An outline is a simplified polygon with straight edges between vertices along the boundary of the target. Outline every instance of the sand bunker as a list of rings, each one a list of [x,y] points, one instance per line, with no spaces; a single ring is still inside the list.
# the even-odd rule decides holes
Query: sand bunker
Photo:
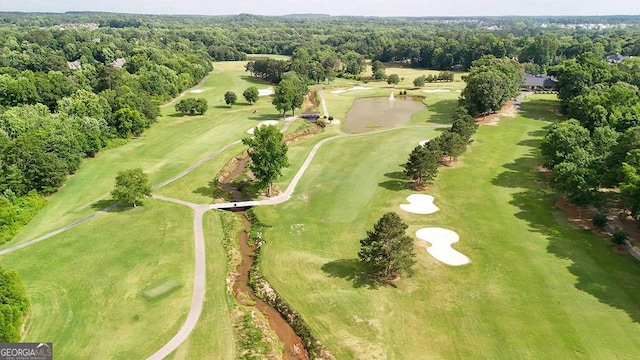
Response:
[[[430,140],[428,139],[426,140],[419,141],[419,145],[424,147]]]
[[[425,89],[427,90],[423,90],[423,92],[428,93],[436,93],[447,92],[451,92],[451,89]]]
[[[335,94],[338,94],[343,93],[347,91],[362,90],[370,90],[373,88],[369,87],[355,86],[353,87],[348,89],[344,89],[334,90],[329,93]]]
[[[451,245],[459,241],[459,235],[452,230],[435,227],[433,228],[424,228],[420,229],[416,232],[416,236],[420,239],[430,243],[432,245],[427,248],[427,252],[439,261],[452,266],[461,266],[469,263],[470,259],[465,255],[452,248]]]
[[[277,125],[279,122],[275,120],[267,120],[269,121],[264,121],[260,123],[255,127],[252,128],[248,130],[247,131],[248,134],[252,134],[253,135],[256,128],[269,125]]]
[[[264,89],[260,89],[258,90],[259,94],[257,95],[262,96],[266,96],[273,95],[274,93],[274,89],[271,87]]]
[[[204,89],[193,89],[195,90],[191,90],[190,93],[194,93],[196,94],[201,93],[205,91]]]
[[[406,199],[410,204],[401,204],[400,207],[403,210],[411,213],[420,214],[431,214],[440,211],[438,207],[433,204],[434,197],[430,195],[420,194],[411,194]]]

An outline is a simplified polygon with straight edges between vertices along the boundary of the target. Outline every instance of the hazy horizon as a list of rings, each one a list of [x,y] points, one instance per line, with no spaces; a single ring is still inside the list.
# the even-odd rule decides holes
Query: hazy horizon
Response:
[[[335,0],[323,0],[320,6],[294,0],[265,0],[261,1],[243,0],[213,4],[197,0],[134,0],[130,1],[96,0],[89,2],[82,0],[59,0],[55,1],[39,0],[0,0],[0,11],[11,12],[48,12],[61,13],[74,11],[78,12],[89,11],[139,14],[196,15],[230,15],[244,13],[259,15],[318,14],[337,16],[386,16],[419,17],[440,16],[447,17],[458,16],[462,17],[485,16],[571,16],[640,15],[640,3],[621,0],[600,0],[588,1],[566,0],[543,0],[527,2],[518,2],[502,0],[467,1],[463,0],[450,0],[446,2],[431,3],[413,0],[353,0],[348,2]]]

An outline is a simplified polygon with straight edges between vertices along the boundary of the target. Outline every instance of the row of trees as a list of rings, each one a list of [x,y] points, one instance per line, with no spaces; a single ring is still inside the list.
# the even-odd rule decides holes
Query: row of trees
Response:
[[[572,119],[555,124],[550,128],[541,145],[546,167],[552,170],[551,184],[556,189],[566,195],[569,200],[578,204],[590,204],[598,201],[599,187],[619,187],[620,197],[633,216],[640,216],[640,119],[640,93],[637,86],[637,74],[630,69],[637,68],[639,63],[632,59],[617,65],[612,65],[596,58],[591,54],[584,54],[576,59],[566,61],[550,69],[558,77],[558,90],[562,105],[562,110]]]
[[[458,107],[454,112],[452,119],[452,126],[437,137],[427,142],[423,145],[417,146],[409,155],[404,172],[407,177],[414,181],[419,188],[427,182],[433,180],[437,175],[438,171],[438,167],[447,157],[449,162],[455,159],[466,151],[466,147],[477,129],[477,125],[474,118],[468,114],[466,110],[462,107]]]
[[[442,71],[436,75],[432,74],[419,76],[413,80],[414,87],[422,87],[425,83],[442,82],[454,82],[454,73],[450,71]]]

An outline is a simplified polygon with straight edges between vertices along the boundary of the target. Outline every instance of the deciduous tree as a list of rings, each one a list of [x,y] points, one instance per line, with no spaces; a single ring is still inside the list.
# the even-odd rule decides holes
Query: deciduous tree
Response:
[[[248,137],[243,139],[243,144],[250,146],[248,151],[251,161],[249,168],[257,179],[257,184],[259,189],[268,189],[268,195],[271,195],[272,182],[279,176],[281,176],[281,170],[289,165],[287,154],[288,150],[288,146],[283,142],[283,135],[275,126],[269,125],[267,126],[257,127],[254,132],[254,137]]]
[[[252,86],[248,88],[243,92],[243,96],[248,103],[256,103],[259,98],[259,93],[258,89],[254,86]]]
[[[147,174],[143,172],[141,168],[135,168],[122,171],[117,174],[114,188],[111,193],[114,199],[115,200],[136,207],[144,197],[150,197],[152,191]]]
[[[231,91],[227,91],[224,95],[225,101],[225,103],[231,107],[237,102],[237,95],[233,92]]]

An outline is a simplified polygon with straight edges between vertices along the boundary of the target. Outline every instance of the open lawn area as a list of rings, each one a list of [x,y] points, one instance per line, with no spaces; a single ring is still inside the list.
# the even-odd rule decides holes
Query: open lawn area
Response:
[[[222,225],[219,212],[207,212],[204,218],[204,230],[206,243],[207,275],[207,290],[203,310],[197,325],[187,340],[167,359],[180,360],[198,359],[203,360],[231,359],[235,358],[235,342],[230,313],[233,301],[227,293],[225,279],[227,272],[226,254],[221,243],[222,233]],[[225,216],[234,216],[229,213]]]
[[[568,224],[563,213],[553,207],[557,196],[548,190],[537,166],[541,163],[538,146],[547,123],[528,116],[553,113],[543,109],[557,106],[557,102],[545,95],[534,96],[523,104],[524,113],[514,118],[502,117],[497,126],[481,126],[469,151],[452,167],[442,168],[436,182],[424,192],[435,197],[435,204],[442,210],[429,216],[404,213],[399,207],[412,192],[400,172],[408,154],[418,141],[433,135],[430,129],[403,129],[365,136],[336,139],[321,148],[290,201],[273,207],[259,207],[254,211],[268,226],[261,268],[275,288],[307,320],[314,332],[338,359],[499,358],[541,358],[574,359],[637,358],[640,354],[640,291],[640,264],[628,255],[611,252],[609,240]],[[469,256],[471,264],[452,268],[437,261],[426,252],[424,242],[417,240],[418,260],[413,277],[400,279],[394,287],[371,287],[357,261],[359,242],[382,214],[388,211],[397,211],[410,226],[410,234],[423,227],[441,227],[453,230],[461,236],[454,248]]]
[[[129,168],[140,167],[149,174],[151,184],[157,184],[179,173],[194,163],[226,145],[247,135],[246,131],[262,121],[278,119],[278,113],[274,108],[269,97],[263,97],[254,105],[245,104],[241,94],[248,86],[256,86],[260,89],[270,86],[250,77],[244,70],[244,62],[214,63],[214,70],[203,85],[195,90],[204,90],[200,93],[186,93],[185,97],[205,97],[209,104],[209,110],[202,116],[177,116],[172,104],[162,108],[163,116],[145,132],[143,136],[117,148],[103,151],[95,158],[86,160],[77,173],[70,177],[64,187],[51,198],[47,206],[10,242],[3,245],[0,249],[9,247],[32,239],[70,223],[109,205],[110,194],[117,172]],[[228,90],[236,92],[239,98],[239,103],[231,108],[224,104],[223,95]]]
[[[24,281],[32,305],[25,329],[27,334],[23,341],[38,342],[54,342],[56,359],[142,359],[158,349],[174,335],[182,324],[189,309],[193,283],[193,211],[186,207],[156,200],[146,199],[143,206],[126,211],[109,213],[38,244],[3,256],[0,260],[2,266],[16,270]],[[211,277],[219,284],[224,277],[217,276],[214,267]],[[211,246],[212,261],[221,250]],[[224,332],[224,322],[219,322],[215,331]],[[213,296],[225,297],[224,293],[213,291]]]

